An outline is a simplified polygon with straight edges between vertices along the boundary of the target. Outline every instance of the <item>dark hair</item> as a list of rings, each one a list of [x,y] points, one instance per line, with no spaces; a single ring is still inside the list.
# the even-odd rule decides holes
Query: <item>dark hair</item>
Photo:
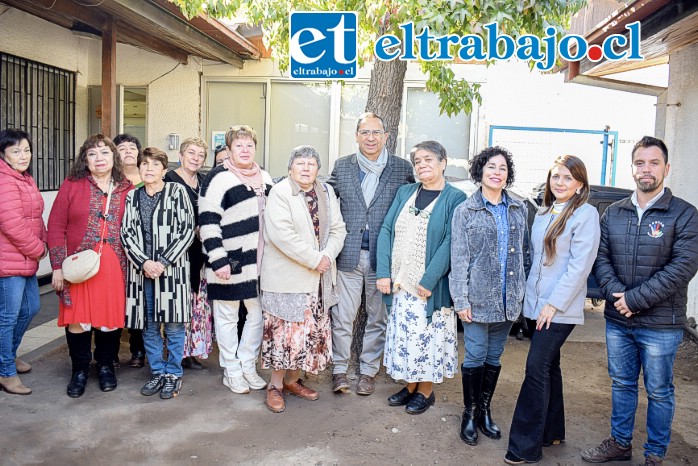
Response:
[[[98,146],[101,143],[110,148],[113,154],[113,159],[112,178],[117,184],[125,179],[123,173],[121,159],[118,155],[118,151],[112,140],[102,134],[96,134],[88,137],[80,148],[78,155],[74,161],[68,176],[69,179],[74,180],[85,178],[90,174],[87,163],[87,151]]]
[[[415,155],[418,150],[424,150],[436,156],[439,162],[446,160],[447,162],[447,155],[446,150],[443,145],[436,141],[431,140],[427,140],[416,144],[410,151],[410,160],[412,165],[415,166]]]
[[[214,156],[219,155],[217,154],[227,149],[227,146],[224,144],[218,144],[214,149]]]
[[[4,152],[9,147],[20,144],[22,140],[27,140],[31,152],[33,152],[32,142],[28,133],[20,129],[10,128],[0,131],[0,159],[5,160]],[[25,173],[31,174],[32,166],[32,161],[31,161]]]
[[[513,159],[513,155],[507,150],[499,146],[495,146],[486,148],[476,155],[470,162],[470,166],[469,173],[472,181],[479,183],[482,182],[483,169],[490,159],[496,156],[500,155],[504,157],[507,165],[507,182],[505,187],[509,187],[515,182],[515,169]]]
[[[658,147],[662,153],[664,157],[665,164],[669,163],[668,162],[668,151],[667,147],[664,142],[660,139],[649,136],[643,136],[634,146],[631,155],[631,160],[634,160],[634,156],[637,149],[641,148]]]
[[[139,139],[129,134],[123,133],[125,134],[120,134],[116,136],[113,140],[114,145],[118,147],[121,144],[125,142],[130,142],[135,144],[140,155],[142,148]]]
[[[376,114],[372,112],[365,112],[359,116],[356,127],[356,131],[357,133],[362,122],[368,118],[374,118],[379,120],[380,121],[384,131],[387,131],[384,120],[379,116]]]
[[[143,150],[139,155],[137,161],[137,168],[148,159],[160,162],[165,169],[167,169],[169,160],[167,154],[163,151],[155,147],[148,147]]]
[[[546,231],[544,238],[544,246],[545,260],[544,265],[548,266],[552,264],[556,255],[556,240],[564,231],[567,222],[572,215],[576,210],[587,202],[590,193],[590,189],[587,172],[585,165],[578,157],[571,155],[564,155],[557,158],[548,172],[544,194],[543,205],[545,208],[538,214],[544,214],[550,211],[556,199],[550,187],[550,182],[554,166],[563,166],[569,170],[573,179],[582,183],[579,194],[575,193],[567,202],[563,210],[553,221]]]

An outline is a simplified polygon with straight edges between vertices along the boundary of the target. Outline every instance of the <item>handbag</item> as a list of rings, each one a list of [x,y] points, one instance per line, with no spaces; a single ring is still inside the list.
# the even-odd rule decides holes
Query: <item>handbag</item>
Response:
[[[104,236],[106,228],[106,222],[112,194],[113,180],[110,180],[108,195],[104,216],[102,230],[100,237],[100,244],[98,252],[90,249],[79,252],[66,257],[62,263],[62,267],[63,278],[70,283],[81,283],[91,278],[98,273],[100,265],[100,258],[102,253],[104,242]]]

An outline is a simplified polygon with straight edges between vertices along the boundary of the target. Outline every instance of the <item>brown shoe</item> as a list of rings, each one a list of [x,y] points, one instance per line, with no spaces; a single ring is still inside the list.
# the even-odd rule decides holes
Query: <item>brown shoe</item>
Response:
[[[283,388],[291,394],[303,399],[310,401],[314,401],[318,399],[318,393],[315,391],[303,385],[303,384],[300,378],[297,381],[290,384],[287,384],[284,379]]]
[[[654,455],[648,455],[646,456],[645,457],[644,462],[640,463],[639,466],[658,466],[663,464],[663,459]]]
[[[624,446],[620,445],[611,435],[601,442],[601,444],[593,448],[582,451],[581,456],[584,461],[592,463],[603,463],[613,461],[630,461],[632,454],[632,445]]]
[[[273,386],[270,385],[267,390],[266,400],[264,404],[269,410],[275,413],[282,413],[285,409],[285,403],[282,391]]]
[[[22,395],[28,395],[32,393],[32,390],[24,385],[22,383],[18,376],[13,376],[11,377],[0,377],[0,388],[11,394]]]
[[[359,379],[357,385],[356,394],[366,396],[373,394],[375,389],[375,378],[367,375],[362,374]]]
[[[346,373],[332,374],[332,389],[334,393],[348,393],[350,390],[350,383],[347,377]]]
[[[15,361],[16,369],[17,373],[22,374],[28,373],[32,370],[32,366],[28,363],[19,358],[16,358]]]

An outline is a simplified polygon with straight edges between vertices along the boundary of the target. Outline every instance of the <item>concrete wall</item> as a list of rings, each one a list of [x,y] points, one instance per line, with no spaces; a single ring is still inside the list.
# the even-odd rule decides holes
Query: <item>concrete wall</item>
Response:
[[[698,146],[698,131],[696,131],[696,119],[698,119],[698,43],[693,44],[670,56],[670,62],[669,83],[665,109],[658,108],[658,112],[664,111],[666,123],[665,130],[665,141],[669,150],[670,175],[667,184],[671,189],[673,193],[693,204],[698,206],[698,188],[696,184],[696,177],[698,173],[698,166],[696,162],[695,153]],[[688,314],[698,320],[698,280],[694,279],[690,284],[689,291]],[[674,105],[680,102],[680,106]]]

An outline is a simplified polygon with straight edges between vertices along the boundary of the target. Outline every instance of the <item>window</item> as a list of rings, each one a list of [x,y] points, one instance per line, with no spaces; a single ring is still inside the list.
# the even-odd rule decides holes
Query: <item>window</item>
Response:
[[[32,174],[40,190],[46,191],[57,190],[69,171],[70,165],[75,153],[75,89],[76,77],[75,73],[0,52],[0,128],[17,128],[27,131],[32,139],[33,153]]]

